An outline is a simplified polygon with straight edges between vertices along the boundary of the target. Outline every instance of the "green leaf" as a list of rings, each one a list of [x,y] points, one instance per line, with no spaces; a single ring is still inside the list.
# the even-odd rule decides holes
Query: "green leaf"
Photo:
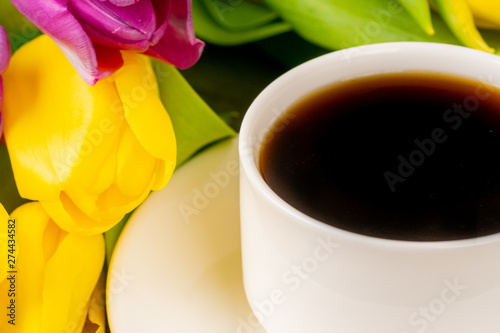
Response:
[[[299,65],[307,61],[325,54],[332,51],[321,47],[320,47],[305,40],[293,32],[290,32],[257,42],[256,45],[273,58],[285,66],[285,68],[290,69]]]
[[[355,2],[349,2],[341,0],[291,0],[287,1],[273,0],[265,0],[268,5],[278,12],[281,17],[289,22],[300,36],[311,43],[323,48],[331,50],[338,50],[368,44],[387,42],[408,41],[419,41],[463,45],[445,23],[438,13],[432,13],[432,22],[435,29],[435,35],[431,36],[424,32],[406,10],[395,0],[359,0]],[[479,30],[487,44],[496,50],[496,54],[500,56],[500,30]],[[296,53],[312,53],[309,48],[296,47]],[[295,55],[297,59],[309,57],[307,56]],[[282,54],[281,59],[286,58],[286,54]]]
[[[427,35],[412,18],[408,12],[395,0],[360,0],[356,1],[332,0],[266,0],[267,4],[276,11],[283,18],[290,23],[303,38],[325,48],[334,50],[374,43],[397,41],[421,41],[460,44],[444,23],[437,15],[433,14],[433,25],[436,31],[435,35],[431,36]]]
[[[161,99],[171,119],[176,136],[178,153],[177,158],[177,166],[180,166],[196,153],[208,145],[223,139],[237,135],[234,131],[216,115],[213,111],[198,95],[191,87],[175,67],[153,59],[153,65],[159,85]],[[109,231],[105,233],[106,245],[106,256],[109,262],[116,243],[131,214],[127,214],[122,221]]]
[[[430,8],[428,0],[398,0],[401,4],[415,20],[423,30],[425,32],[429,35],[433,35],[435,32],[432,26]]]
[[[0,202],[4,207],[9,214],[15,209],[27,201],[27,200],[21,198],[19,194],[16,186],[12,169],[7,149],[4,145],[0,144]]]
[[[496,55],[500,55],[500,31],[494,30],[481,29],[479,30],[484,39],[491,47],[495,49],[495,53]]]
[[[177,147],[178,151],[177,162],[178,166],[182,164],[190,157],[205,146],[215,141],[236,135],[234,131],[222,120],[215,113],[192,88],[175,67],[153,59],[153,64],[157,77],[160,88],[160,95],[163,103],[172,121],[177,141]]]
[[[18,48],[41,34],[41,32],[16,9],[9,0],[0,0],[0,23],[7,31],[12,51],[15,52]]]
[[[232,47],[226,47],[207,44],[203,55],[196,65],[181,72],[195,90],[217,113],[221,117],[227,120],[233,129],[238,131],[244,114],[258,94],[277,77],[288,69],[265,54],[255,43]],[[282,35],[265,40],[265,41],[278,38]]]
[[[239,31],[252,29],[268,23],[278,18],[276,13],[265,6],[243,0],[202,0],[205,5],[205,7],[215,21],[222,27],[231,30]]]
[[[197,36],[208,42],[219,45],[238,45],[256,41],[286,32],[291,30],[291,27],[288,23],[280,21],[273,21],[266,24],[254,27],[250,29],[242,30],[232,30],[227,28],[227,26],[221,26],[214,17],[212,17],[203,0],[193,0],[193,18],[194,26]],[[244,17],[244,12],[241,13]]]

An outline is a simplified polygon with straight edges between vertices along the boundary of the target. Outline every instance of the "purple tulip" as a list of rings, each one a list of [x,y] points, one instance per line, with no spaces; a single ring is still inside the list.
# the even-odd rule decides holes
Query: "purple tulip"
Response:
[[[191,67],[200,57],[204,44],[194,36],[190,0],[11,0],[21,13],[56,42],[85,81],[91,85],[121,67],[123,63],[119,50],[135,50],[167,62],[181,69]]]
[[[6,31],[1,25],[0,27],[0,75],[4,73],[7,68],[9,62],[11,50],[10,51],[10,46]],[[0,138],[2,134],[2,127],[3,123],[2,119],[1,106],[3,98],[3,85],[1,75],[0,78]]]

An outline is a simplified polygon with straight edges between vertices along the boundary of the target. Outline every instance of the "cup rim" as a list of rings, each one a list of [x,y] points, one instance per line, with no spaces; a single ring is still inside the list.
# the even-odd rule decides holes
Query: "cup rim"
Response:
[[[254,157],[255,149],[247,149],[252,146],[252,139],[251,135],[252,125],[257,117],[260,106],[264,102],[280,89],[284,83],[289,82],[298,75],[317,67],[326,62],[334,61],[340,57],[352,54],[356,57],[365,57],[375,53],[392,53],[400,51],[408,51],[432,53],[441,52],[460,52],[461,56],[481,58],[485,61],[496,63],[500,66],[500,58],[495,55],[461,46],[448,44],[424,42],[390,42],[362,46],[331,52],[310,60],[291,69],[274,80],[257,96],[248,109],[243,119],[239,136],[239,149],[240,167],[254,187],[268,200],[284,213],[300,223],[310,228],[318,229],[332,235],[351,241],[361,242],[368,245],[424,251],[429,250],[472,247],[496,242],[500,242],[500,232],[494,234],[463,239],[438,241],[413,241],[381,238],[357,233],[339,228],[322,222],[307,215],[289,204],[275,193],[266,183],[260,173]],[[259,152],[262,144],[257,143]],[[265,132],[271,128],[270,123]],[[454,74],[449,71],[442,71],[446,73]]]

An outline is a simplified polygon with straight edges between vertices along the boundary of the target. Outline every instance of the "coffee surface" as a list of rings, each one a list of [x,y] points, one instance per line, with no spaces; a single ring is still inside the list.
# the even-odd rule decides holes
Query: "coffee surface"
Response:
[[[500,92],[491,86],[467,79],[432,73],[398,73],[379,75],[343,82],[321,90],[296,103],[272,127],[263,145],[259,161],[261,174],[273,191],[295,208],[320,221],[348,231],[381,238],[417,241],[432,241],[466,239],[500,232]]]

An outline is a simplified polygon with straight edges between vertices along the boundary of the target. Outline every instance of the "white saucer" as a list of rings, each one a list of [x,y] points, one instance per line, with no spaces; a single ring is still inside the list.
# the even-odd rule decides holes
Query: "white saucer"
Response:
[[[203,152],[176,171],[168,184],[163,190],[152,193],[149,197],[132,216],[120,238],[111,261],[108,277],[107,300],[109,325],[113,333],[161,332],[184,333],[263,333],[267,332],[255,320],[244,293],[241,266],[239,211],[239,192],[237,138],[220,143]]]

